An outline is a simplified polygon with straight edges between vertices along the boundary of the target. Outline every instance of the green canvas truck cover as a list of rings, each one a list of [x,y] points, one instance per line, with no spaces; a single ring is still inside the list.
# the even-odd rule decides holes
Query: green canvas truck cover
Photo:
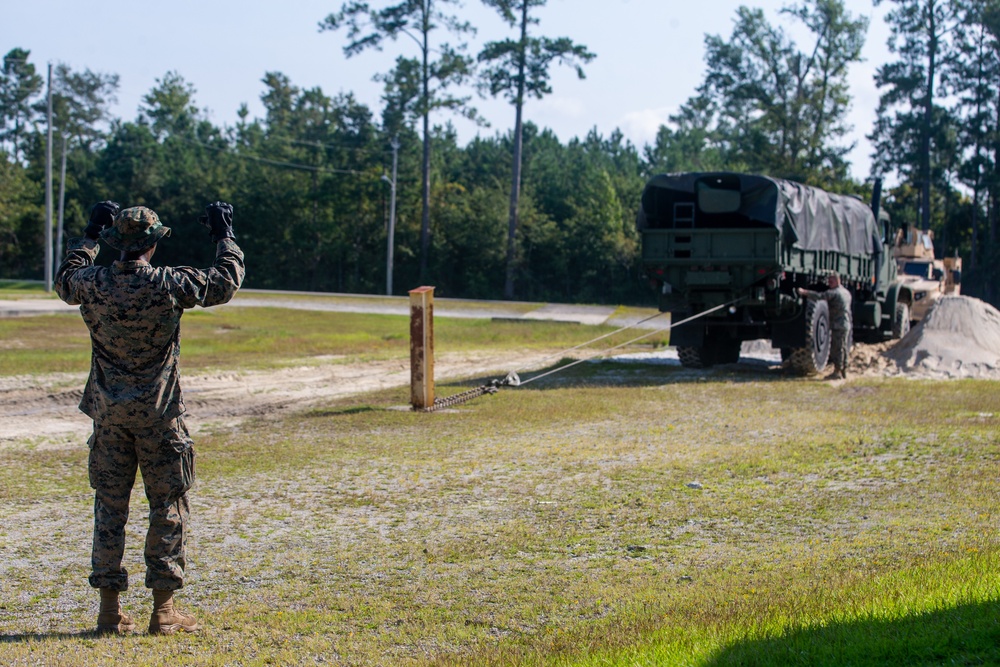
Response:
[[[869,206],[855,197],[829,193],[817,188],[786,180],[756,175],[716,172],[665,174],[654,176],[647,184],[643,193],[637,223],[639,229],[730,228],[734,227],[773,226],[777,228],[784,243],[803,250],[836,251],[852,255],[869,255],[879,250],[881,241],[877,223]]]

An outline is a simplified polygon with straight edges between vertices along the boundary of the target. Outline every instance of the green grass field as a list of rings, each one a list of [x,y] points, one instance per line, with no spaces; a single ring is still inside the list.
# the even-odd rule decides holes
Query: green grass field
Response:
[[[867,379],[834,384],[747,371],[698,375],[668,365],[586,363],[540,382],[476,400],[448,413],[418,414],[391,409],[407,401],[407,387],[349,398],[280,418],[265,416],[198,434],[188,585],[178,599],[199,614],[205,630],[194,637],[93,637],[97,595],[87,586],[92,500],[86,473],[86,446],[59,447],[33,441],[0,445],[0,664],[7,665],[664,665],[881,665],[1000,664],[1000,491],[1000,383],[970,380],[945,382]],[[304,363],[314,355],[347,355],[358,360],[402,353],[401,318],[232,308],[185,319],[185,370]],[[74,316],[0,320],[1,375],[87,369],[87,334]],[[604,330],[578,326],[441,320],[437,321],[438,349],[560,349]],[[124,604],[145,625],[150,596],[141,586],[145,501],[136,490],[126,558],[133,582]]]
[[[184,314],[182,330],[182,367],[200,372],[209,369],[264,369],[294,365],[320,357],[375,358],[409,358],[408,318],[403,316],[321,312],[260,307],[248,308],[228,307],[204,310],[196,309]],[[85,371],[89,368],[90,342],[88,331],[77,313],[32,317],[0,318],[0,376],[37,373]],[[513,360],[525,350],[539,351],[572,347],[597,336],[614,332],[614,327],[591,327],[556,322],[508,321],[497,322],[486,319],[436,319],[435,334],[437,348],[449,351],[509,351]],[[641,343],[646,347],[664,345],[668,335],[655,333]],[[605,345],[623,342],[640,335],[630,330],[607,339]]]
[[[23,299],[21,298],[42,299],[46,298],[57,299],[55,293],[46,293],[43,281],[29,281],[0,279],[0,297],[10,300]]]

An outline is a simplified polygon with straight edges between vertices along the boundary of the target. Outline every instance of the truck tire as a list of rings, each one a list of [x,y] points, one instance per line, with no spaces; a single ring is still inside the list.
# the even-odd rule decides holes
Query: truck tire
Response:
[[[706,364],[703,358],[703,348],[687,346],[679,346],[677,349],[680,362],[684,368],[700,369],[710,367],[711,363]]]
[[[903,337],[909,332],[911,324],[910,317],[909,305],[905,303],[898,303],[896,304],[892,327],[892,339],[899,339]]]
[[[682,365],[687,368],[702,369],[721,364],[738,363],[741,350],[741,341],[727,338],[715,338],[705,337],[703,347],[678,346],[678,356]]]
[[[821,373],[826,366],[829,358],[831,343],[831,331],[828,305],[826,301],[808,299],[805,304],[806,344],[802,347],[792,349],[788,361],[790,368],[796,372],[805,375],[812,375]]]

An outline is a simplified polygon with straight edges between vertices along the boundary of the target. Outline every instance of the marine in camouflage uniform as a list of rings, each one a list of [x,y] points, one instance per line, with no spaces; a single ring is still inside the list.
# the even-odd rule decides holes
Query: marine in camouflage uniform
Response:
[[[146,568],[145,585],[172,611],[171,593],[184,585],[185,543],[189,514],[188,491],[195,478],[195,452],[183,419],[185,408],[179,381],[180,322],[184,309],[228,303],[240,286],[245,274],[243,254],[234,239],[231,226],[232,207],[219,201],[209,207],[203,222],[212,217],[211,234],[217,245],[214,265],[206,270],[184,267],[152,267],[149,262],[157,242],[171,233],[152,210],[139,206],[117,212],[117,203],[103,202],[95,207],[83,238],[72,240],[54,283],[61,300],[79,306],[92,339],[92,362],[80,409],[94,420],[94,430],[89,442],[89,479],[95,493],[91,586],[102,590],[102,603],[98,631],[124,633],[135,626],[118,605],[118,592],[128,589],[128,574],[122,563],[130,497],[138,468],[141,472],[150,510],[144,555]],[[149,631],[197,630],[193,615],[160,615],[159,621],[179,620],[172,629],[159,623],[155,606]],[[121,252],[121,258],[108,268],[93,265],[99,251],[98,239]]]
[[[828,290],[821,292],[817,292],[799,288],[799,293],[807,298],[822,300],[828,302],[831,324],[831,345],[830,360],[834,366],[834,371],[831,377],[846,378],[851,343],[852,327],[852,294],[842,286],[838,274],[832,274],[827,277]]]

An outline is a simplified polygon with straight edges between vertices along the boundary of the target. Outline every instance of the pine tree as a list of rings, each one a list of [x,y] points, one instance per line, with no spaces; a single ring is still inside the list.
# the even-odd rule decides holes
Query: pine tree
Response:
[[[370,9],[368,3],[358,0],[351,0],[342,5],[340,12],[328,15],[319,25],[321,31],[347,28],[348,43],[343,50],[349,58],[369,49],[381,50],[386,40],[395,41],[402,37],[417,43],[419,58],[399,57],[393,71],[375,78],[386,83],[387,99],[395,101],[397,116],[411,115],[421,120],[423,145],[420,279],[426,281],[430,243],[430,226],[431,112],[442,109],[455,111],[475,120],[477,111],[469,105],[469,97],[455,97],[446,90],[471,78],[473,61],[465,54],[466,44],[452,46],[445,42],[433,42],[432,37],[439,28],[460,38],[474,32],[473,26],[442,10],[442,6],[459,4],[459,0],[407,0],[376,10]]]
[[[482,74],[481,90],[492,96],[503,95],[515,106],[515,123],[513,133],[512,175],[509,207],[504,298],[513,300],[516,264],[516,238],[521,181],[523,138],[523,107],[528,97],[539,99],[552,92],[549,71],[552,62],[573,66],[579,78],[585,78],[582,66],[596,57],[582,45],[576,44],[566,37],[554,38],[529,36],[529,27],[538,24],[538,19],[531,16],[531,9],[545,6],[548,0],[483,0],[484,4],[496,10],[509,26],[518,29],[519,39],[507,39],[487,43],[478,56],[479,62],[487,64]]]

